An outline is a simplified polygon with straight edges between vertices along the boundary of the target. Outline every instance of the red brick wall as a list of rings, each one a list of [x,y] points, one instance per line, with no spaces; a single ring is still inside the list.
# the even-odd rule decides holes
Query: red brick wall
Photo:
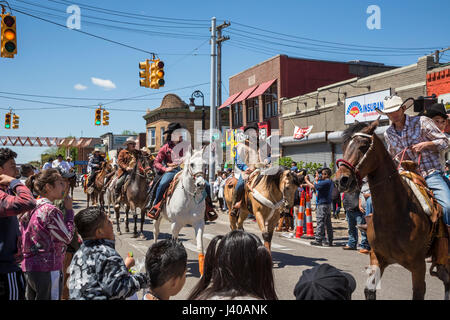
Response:
[[[427,74],[427,94],[430,95],[434,93],[438,96],[442,94],[450,93],[450,65],[448,68],[440,71],[435,72],[431,72]]]

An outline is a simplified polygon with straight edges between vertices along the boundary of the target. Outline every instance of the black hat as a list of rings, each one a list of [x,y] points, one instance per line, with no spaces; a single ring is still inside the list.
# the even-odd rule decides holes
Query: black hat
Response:
[[[180,123],[170,123],[168,126],[167,130],[164,131],[163,134],[171,133],[176,130],[179,129],[183,128],[182,127]]]
[[[424,113],[424,116],[431,118],[438,115],[446,119],[448,118],[444,104],[440,103],[435,103],[426,109]]]
[[[245,132],[250,129],[252,129],[256,130],[257,133],[259,129],[259,128],[257,124],[256,123],[252,123],[248,125],[244,128],[244,132]]]
[[[353,276],[347,273],[343,272],[332,266],[325,263],[304,271],[303,272],[296,285],[294,290],[294,294],[297,300],[351,300],[351,295],[356,287],[356,282]]]

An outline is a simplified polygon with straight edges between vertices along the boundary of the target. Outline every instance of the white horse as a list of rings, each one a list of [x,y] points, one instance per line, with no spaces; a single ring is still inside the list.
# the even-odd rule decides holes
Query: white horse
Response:
[[[204,253],[203,240],[205,203],[206,193],[205,189],[206,183],[203,171],[204,164],[202,155],[204,150],[194,150],[193,155],[189,150],[184,159],[184,168],[180,174],[180,178],[170,198],[167,199],[159,217],[154,225],[154,241],[157,242],[160,229],[160,224],[163,217],[171,223],[171,233],[173,238],[177,239],[181,229],[188,224],[192,225],[195,231],[197,246],[199,253],[199,271],[203,276],[203,269]]]

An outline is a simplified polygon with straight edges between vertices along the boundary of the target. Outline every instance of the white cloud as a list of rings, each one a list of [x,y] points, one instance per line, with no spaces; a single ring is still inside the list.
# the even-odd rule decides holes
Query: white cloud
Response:
[[[86,90],[87,88],[88,87],[81,84],[77,84],[73,87],[77,90]]]
[[[115,89],[116,87],[116,85],[110,80],[106,80],[98,78],[92,77],[91,76],[91,80],[93,84],[104,88],[105,89]]]

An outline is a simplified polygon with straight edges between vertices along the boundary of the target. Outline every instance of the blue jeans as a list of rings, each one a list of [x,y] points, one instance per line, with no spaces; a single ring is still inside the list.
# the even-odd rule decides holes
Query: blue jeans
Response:
[[[356,227],[357,224],[365,224],[364,214],[358,210],[356,211],[346,211],[346,213],[348,224],[348,233],[349,237],[347,245],[352,248],[357,248],[358,240],[358,231]],[[370,247],[367,238],[366,233],[361,231],[361,247],[370,251]]]
[[[366,209],[365,216],[367,216],[372,213],[373,215],[373,208],[371,195],[370,197],[366,199],[366,206],[365,211]]]
[[[448,180],[444,176],[442,172],[438,171],[426,177],[425,180],[428,186],[433,192],[436,199],[443,209],[443,219],[446,224],[450,226],[450,188]]]

